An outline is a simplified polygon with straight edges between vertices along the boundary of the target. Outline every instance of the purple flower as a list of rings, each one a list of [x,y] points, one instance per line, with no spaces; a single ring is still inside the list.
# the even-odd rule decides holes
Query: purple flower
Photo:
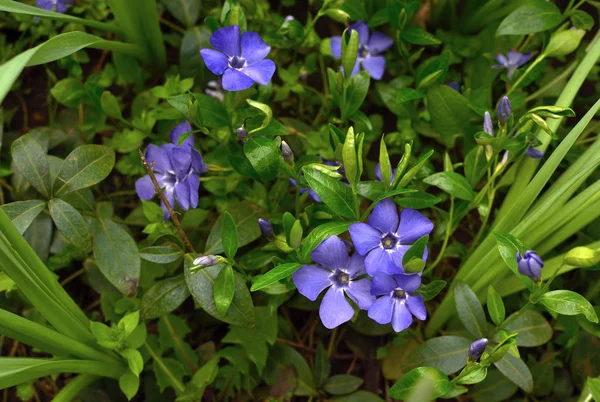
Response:
[[[179,205],[183,210],[187,210],[191,207],[196,208],[198,204],[198,194],[200,182],[199,174],[205,172],[207,168],[199,151],[194,148],[194,140],[191,134],[181,145],[177,146],[180,135],[192,131],[190,124],[185,121],[175,127],[170,134],[172,143],[165,144],[160,147],[152,144],[148,145],[145,156],[148,162],[156,173],[156,178],[166,197],[173,208],[175,197]],[[151,200],[155,194],[155,189],[148,174],[136,181],[135,185],[138,196],[143,200]],[[165,213],[164,220],[169,218],[168,210],[161,200],[161,206]]]
[[[321,203],[322,201],[319,196],[315,193],[313,189],[307,188],[300,188],[300,194],[304,194],[307,191],[309,191],[309,194],[312,199],[317,202]],[[297,185],[297,181],[291,178],[289,180],[295,188]]]
[[[422,321],[426,319],[427,313],[424,302],[421,296],[414,294],[420,286],[421,282],[421,277],[417,274],[398,274],[391,276],[378,271],[373,277],[371,293],[376,296],[381,296],[373,303],[368,311],[368,316],[379,324],[386,324],[391,322],[394,331],[400,332],[407,328],[412,324],[413,316]]]
[[[221,28],[214,32],[210,39],[210,44],[218,50],[202,49],[200,52],[209,70],[217,75],[222,75],[222,88],[229,91],[240,91],[250,88],[255,82],[262,85],[267,85],[275,72],[275,63],[271,60],[265,58],[271,49],[260,37],[257,32],[246,32],[240,35],[240,28],[236,25]]]
[[[355,30],[358,32],[359,44],[357,60],[351,75],[358,73],[360,64],[373,78],[379,81],[383,76],[386,62],[384,57],[379,54],[388,49],[393,44],[393,40],[380,32],[374,32],[370,34],[368,26],[365,22],[359,21],[349,26],[349,30]],[[331,47],[332,55],[336,58],[341,58],[342,39],[341,36],[335,36],[331,38]]]
[[[473,361],[477,361],[482,355],[486,348],[489,342],[487,338],[482,338],[477,340],[472,343],[471,344],[468,351],[468,358]]]
[[[356,279],[365,274],[364,257],[356,254],[349,258],[346,245],[338,236],[331,236],[317,246],[311,255],[312,259],[320,265],[304,265],[291,276],[299,292],[310,300],[314,302],[322,291],[329,288],[322,300],[319,312],[321,320],[324,326],[330,329],[334,328],[345,322],[349,321],[354,315],[354,310],[347,300],[345,294],[362,310],[367,310],[371,306],[375,299],[371,294],[371,281],[365,278],[361,279]]]
[[[518,251],[516,257],[518,265],[518,270],[520,274],[527,276],[536,282],[540,280],[541,276],[541,272],[544,265],[542,260],[535,251],[529,250],[522,255]]]
[[[55,11],[60,13],[64,13],[72,4],[73,0],[37,0],[36,5],[39,8],[49,11]]]
[[[492,136],[494,136],[494,128],[490,113],[486,110],[484,114],[483,131],[491,135]]]
[[[367,223],[355,223],[349,226],[350,235],[358,253],[366,257],[365,263],[368,274],[372,276],[377,272],[389,274],[396,274],[403,273],[402,258],[411,245],[421,237],[430,233],[433,228],[433,223],[421,213],[412,209],[403,209],[399,218],[396,204],[390,199],[384,199],[377,204],[370,215]],[[427,248],[422,259],[426,260],[428,253]]]
[[[380,163],[378,163],[375,169],[375,174],[376,178],[380,181],[384,181],[383,180],[381,172],[381,168]],[[394,181],[396,172],[396,169],[392,169],[391,175],[390,178],[390,183],[391,185]]]
[[[536,147],[530,146],[529,146],[526,152],[526,155],[530,157],[535,159],[539,159],[543,157],[544,153],[543,151],[535,148]]]
[[[512,110],[511,102],[507,96],[503,96],[499,102],[497,108],[497,115],[498,119],[501,124],[506,124],[511,116]]]
[[[501,64],[492,66],[492,68],[507,68],[507,76],[510,80],[516,70],[527,62],[531,57],[533,53],[528,53],[522,54],[513,50],[509,50],[506,57],[502,54],[498,54],[496,57],[497,62]]]
[[[453,89],[457,92],[461,93],[461,87],[459,83],[457,82],[450,82],[446,85]]]
[[[259,217],[258,221],[259,227],[262,235],[268,238],[269,238],[275,235],[274,234],[273,226],[270,221],[267,220]]]

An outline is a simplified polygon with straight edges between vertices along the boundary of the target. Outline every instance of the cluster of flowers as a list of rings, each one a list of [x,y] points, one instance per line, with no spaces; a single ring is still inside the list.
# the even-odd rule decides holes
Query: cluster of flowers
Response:
[[[411,209],[403,209],[400,215],[394,202],[389,198],[378,203],[369,217],[368,223],[354,223],[349,228],[352,245],[336,236],[329,237],[316,247],[311,255],[316,264],[304,265],[293,274],[293,280],[299,292],[314,302],[322,292],[327,289],[320,306],[319,313],[323,325],[330,329],[348,321],[354,316],[354,309],[346,298],[346,296],[362,310],[367,310],[370,318],[380,324],[391,323],[394,330],[399,332],[409,327],[413,320],[413,316],[420,320],[425,320],[427,313],[422,297],[415,293],[421,285],[421,273],[405,274],[402,262],[402,258],[411,245],[423,236],[430,234],[433,228],[432,222],[421,213]],[[356,252],[349,257],[349,253],[354,247]],[[427,250],[422,258],[427,259]]]

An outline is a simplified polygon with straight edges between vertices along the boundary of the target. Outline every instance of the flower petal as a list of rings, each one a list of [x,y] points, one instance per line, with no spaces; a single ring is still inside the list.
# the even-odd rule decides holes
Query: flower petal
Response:
[[[241,56],[246,60],[248,64],[253,64],[259,61],[264,59],[270,51],[271,47],[266,44],[261,38],[258,33],[254,32],[246,32],[241,35]]]
[[[427,311],[423,300],[421,295],[416,295],[412,296],[407,296],[406,302],[409,310],[416,318],[422,321],[427,318]]]
[[[346,269],[348,265],[348,252],[345,243],[337,236],[330,236],[319,244],[311,253],[311,257],[314,261],[327,268],[333,271],[336,269]]]
[[[189,186],[190,198],[190,204],[191,208],[197,208],[199,199],[199,194],[200,180],[198,174],[188,174],[187,181]]]
[[[218,75],[222,75],[229,65],[228,58],[225,54],[219,51],[211,49],[201,49],[200,53],[208,69],[214,74]]]
[[[346,269],[344,270],[351,276],[349,277],[354,278],[364,274],[366,274],[365,261],[365,257],[355,252],[350,258]],[[347,244],[344,242],[345,246]]]
[[[173,208],[175,207],[174,194],[174,188],[167,188],[163,190],[163,194],[164,194],[171,207]],[[163,209],[164,215],[163,219],[166,221],[170,218],[170,215],[162,199],[160,204],[162,209]]]
[[[240,29],[238,25],[233,25],[229,26],[223,27],[214,32],[210,39],[210,44],[217,49],[221,51],[226,55],[230,57],[237,56],[241,56],[240,41]]]
[[[60,13],[62,13],[66,12],[68,8],[71,4],[71,1],[65,0],[58,0],[56,6],[56,11]]]
[[[267,85],[271,79],[274,73],[276,68],[275,64],[272,60],[268,59],[264,59],[253,64],[247,66],[241,71],[257,83],[263,85]]]
[[[192,131],[192,128],[188,121],[183,121],[173,128],[170,133],[170,137],[173,144],[178,145],[179,137],[184,134]],[[194,141],[193,135],[189,135],[181,145],[187,145],[193,147]]]
[[[376,272],[373,276],[373,278],[371,290],[371,294],[378,296],[382,295],[389,294],[398,286],[397,282],[390,275],[380,272]]]
[[[387,198],[377,203],[368,219],[368,224],[382,232],[382,234],[395,233],[398,227],[398,217],[397,206],[391,199]]]
[[[152,182],[149,175],[146,175],[135,182],[136,191],[140,199],[147,201],[153,198],[155,194],[155,190]]]
[[[324,326],[329,329],[332,329],[350,320],[354,314],[354,310],[344,296],[344,291],[340,288],[331,287],[324,296],[319,311],[320,318]]]
[[[52,0],[38,0],[36,3],[36,7],[44,9],[50,11],[52,8],[53,4]]]
[[[400,219],[400,224],[398,228],[397,234],[400,244],[407,245],[412,244],[424,235],[430,234],[433,228],[433,223],[421,213],[415,210],[406,208],[401,212]]]
[[[507,67],[509,63],[509,60],[502,54],[497,54],[496,57],[496,61],[502,65],[502,66]]]
[[[332,283],[329,278],[331,276],[331,272],[324,268],[313,265],[304,265],[292,274],[293,281],[300,294],[312,301],[316,300],[318,296],[325,288],[329,287]]]
[[[180,182],[175,185],[175,195],[178,203],[180,207],[184,210],[189,210],[190,204],[190,189],[189,184],[187,179]]]
[[[421,284],[421,279],[420,275],[416,274],[398,274],[393,276],[398,286],[406,292],[411,294],[417,291]]]
[[[368,310],[368,317],[380,324],[386,324],[391,322],[392,318],[393,309],[394,303],[390,296],[382,296],[376,300]]]
[[[247,89],[251,87],[255,83],[250,77],[239,71],[231,68],[225,69],[222,79],[222,83],[223,89],[230,91],[239,91]]]
[[[351,281],[348,288],[345,290],[347,294],[357,305],[361,310],[368,310],[376,299],[371,293],[371,281],[367,278],[356,281]]]
[[[208,166],[203,162],[203,158],[200,152],[195,149],[192,149],[191,156],[192,154],[192,161],[191,166],[194,172],[197,173],[203,173],[207,171],[208,170]]]
[[[526,152],[526,155],[530,157],[535,159],[539,159],[543,157],[544,156],[544,152],[532,146],[529,146]]]
[[[394,262],[392,255],[394,252],[389,252],[380,247],[377,247],[370,252],[367,256],[365,262],[365,266],[368,274],[372,276],[377,272],[380,272],[388,274],[398,274],[403,272],[402,268]]]
[[[371,54],[378,54],[386,50],[392,46],[393,42],[391,38],[380,32],[373,32],[369,40],[368,45],[369,50]]]
[[[146,149],[145,157],[148,163],[152,166],[154,171],[162,173],[170,171],[174,171],[171,162],[171,161],[165,147],[166,146],[160,147],[150,143]]]
[[[341,36],[335,36],[331,37],[331,51],[334,58],[341,58]]]
[[[382,56],[371,56],[362,60],[362,67],[369,73],[372,78],[376,80],[380,80],[383,76],[385,69],[386,59]]]
[[[362,46],[366,45],[369,41],[369,30],[368,26],[365,22],[361,21],[354,23],[349,26],[349,30],[355,30],[358,32],[359,40],[359,45],[363,45]]]
[[[395,332],[400,332],[407,328],[411,325],[413,320],[410,312],[404,302],[396,302],[394,305],[394,309],[392,319],[392,326]]]
[[[358,253],[362,255],[366,255],[371,250],[379,246],[381,242],[382,234],[381,232],[369,225],[361,222],[362,223],[355,223],[349,226],[349,232],[354,245]]]
[[[178,179],[179,180],[184,180],[187,174],[190,172],[192,160],[192,154],[190,149],[188,146],[182,145],[181,147],[175,146],[171,144],[166,144],[172,146],[171,154],[171,164]]]

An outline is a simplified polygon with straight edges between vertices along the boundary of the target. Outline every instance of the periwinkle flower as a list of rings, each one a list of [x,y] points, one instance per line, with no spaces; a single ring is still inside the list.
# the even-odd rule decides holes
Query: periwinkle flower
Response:
[[[303,194],[308,191],[311,198],[316,202],[321,203],[322,201],[320,198],[313,189],[309,188],[300,188],[300,194]],[[297,181],[291,178],[289,180],[291,184],[295,187],[297,186]]]
[[[351,76],[359,72],[360,66],[369,73],[373,79],[379,80],[383,77],[386,61],[380,54],[392,46],[393,40],[381,32],[376,32],[370,33],[367,25],[363,20],[350,25],[349,30],[356,30],[358,34],[359,43],[357,59],[353,70]],[[333,36],[331,39],[331,47],[332,55],[336,58],[341,58],[342,42],[341,36]]]
[[[220,28],[214,32],[210,39],[210,44],[218,50],[208,49],[202,49],[200,53],[209,70],[217,75],[222,75],[222,88],[229,91],[240,91],[250,88],[255,82],[262,85],[267,85],[275,72],[275,63],[271,60],[265,58],[271,49],[260,37],[257,32],[246,32],[240,35],[240,27],[235,25]]]
[[[365,274],[364,257],[357,254],[349,257],[346,244],[338,236],[331,236],[318,245],[312,253],[311,258],[320,265],[304,265],[291,275],[299,293],[314,302],[323,290],[328,289],[320,305],[319,314],[323,325],[327,328],[332,329],[351,319],[354,314],[354,310],[346,298],[346,294],[362,311],[370,308],[375,299],[371,294],[371,281],[366,278],[358,279]]]
[[[497,108],[497,116],[500,123],[505,124],[507,123],[509,119],[512,112],[512,107],[509,99],[507,96],[503,96],[499,102]]]
[[[544,266],[542,259],[538,256],[536,252],[531,250],[527,250],[522,256],[518,251],[516,257],[518,265],[518,270],[520,274],[527,276],[536,282],[540,280],[541,276],[542,269]]]
[[[258,221],[259,227],[262,235],[268,238],[274,237],[274,233],[273,226],[270,221],[267,220],[259,217]]]
[[[55,11],[60,13],[64,13],[72,4],[74,0],[37,0],[36,5],[39,8],[49,11]]]
[[[539,159],[543,157],[544,156],[544,152],[532,146],[529,146],[526,152],[526,155],[534,159]]]
[[[483,131],[491,135],[492,136],[494,136],[494,127],[490,113],[486,110],[484,114]]]
[[[477,340],[472,343],[471,344],[468,351],[468,356],[469,360],[473,361],[477,361],[482,355],[486,349],[486,348],[488,344],[488,339],[486,338],[482,338]]]
[[[171,142],[159,147],[153,144],[147,146],[145,157],[154,171],[156,179],[170,205],[174,208],[175,198],[182,209],[196,208],[198,204],[198,196],[200,181],[200,174],[206,171],[207,167],[203,161],[202,155],[194,147],[194,139],[192,135],[188,136],[182,144],[178,146],[179,136],[192,131],[190,124],[185,121],[175,127],[170,134]],[[151,200],[155,194],[155,190],[149,174],[136,181],[135,185],[138,196],[143,200]],[[165,213],[163,217],[166,221],[169,217],[168,210],[161,200],[161,206]]]
[[[368,219],[368,223],[355,223],[349,226],[350,235],[358,253],[366,257],[365,262],[367,273],[372,276],[377,272],[389,274],[399,274],[403,272],[402,258],[413,243],[423,236],[432,232],[433,224],[430,220],[418,211],[411,209],[403,209],[399,218],[396,204],[389,198],[381,201],[376,205]],[[428,253],[426,248],[422,259],[426,260]]]
[[[413,316],[422,321],[426,319],[427,313],[424,302],[421,296],[415,293],[421,285],[421,277],[417,274],[398,274],[391,276],[378,271],[373,277],[371,293],[376,296],[381,296],[371,306],[368,311],[368,316],[379,324],[383,324],[392,323],[392,327],[396,332],[400,332],[407,328],[412,324]]]
[[[376,178],[380,181],[383,181],[380,163],[378,163],[375,169],[375,174]],[[393,183],[395,179],[396,169],[392,169],[390,177],[390,184],[392,184]]]
[[[492,68],[503,68],[507,69],[507,76],[510,80],[516,70],[527,62],[531,57],[533,53],[528,53],[522,54],[513,50],[509,50],[506,56],[502,54],[498,54],[496,57],[497,62],[501,64],[492,66]]]
[[[193,264],[199,266],[210,267],[218,264],[219,260],[217,256],[213,255],[205,255],[197,258],[193,261]]]

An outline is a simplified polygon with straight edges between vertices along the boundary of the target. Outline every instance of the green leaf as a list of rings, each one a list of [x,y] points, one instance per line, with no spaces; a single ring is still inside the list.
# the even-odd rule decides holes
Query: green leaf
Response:
[[[412,44],[421,45],[436,45],[442,42],[432,34],[421,28],[417,27],[410,27],[401,32],[401,38],[408,42]]]
[[[504,357],[504,358],[494,364],[500,371],[505,376],[524,391],[528,393],[533,390],[533,380],[531,372],[525,363],[519,358],[513,356],[508,352]]]
[[[363,70],[343,82],[343,90],[341,102],[341,117],[343,121],[347,119],[360,109],[367,95],[370,82],[370,77],[367,72]]]
[[[426,285],[422,285],[417,291],[418,295],[419,293],[425,302],[432,299],[440,293],[442,289],[447,285],[446,281],[442,280],[434,280]]]
[[[484,312],[480,302],[475,294],[467,284],[458,281],[454,289],[454,294],[456,307],[460,320],[468,331],[477,339],[485,337],[487,328],[486,327],[487,325]]]
[[[80,146],[70,153],[64,161],[54,183],[54,195],[56,196],[91,186],[101,181],[107,177],[113,169],[115,162],[115,153],[111,148],[100,145],[94,145],[93,144]]]
[[[205,25],[191,27],[186,31],[182,39],[179,54],[179,69],[183,77],[194,77],[196,82],[205,82],[204,76],[207,69],[198,67],[203,65],[203,60],[200,54],[200,50],[211,46],[209,41],[212,34],[211,30]]]
[[[287,367],[291,365],[294,369],[296,373],[296,386],[294,391],[294,395],[301,396],[308,396],[316,394],[315,387],[311,370],[305,359],[300,353],[290,346],[279,343],[275,343],[268,353],[267,366],[265,373],[265,378],[270,377],[274,380],[276,375]],[[266,375],[270,372],[270,376]]]
[[[32,135],[24,135],[15,140],[12,144],[11,149],[12,158],[14,166],[24,178],[46,198],[50,198],[52,183],[51,185],[50,167],[44,150]]]
[[[120,352],[120,355],[125,358],[128,363],[129,368],[134,375],[139,376],[143,369],[144,364],[143,359],[139,351],[135,349],[129,348]]]
[[[194,0],[162,0],[161,2],[169,12],[171,14],[180,22],[188,28],[193,27],[196,23],[200,15],[201,6],[201,2]]]
[[[84,98],[86,94],[85,93],[84,86],[80,78],[68,77],[57,82],[50,90],[50,94],[61,104],[71,108],[77,108]]]
[[[314,376],[316,385],[320,388],[325,382],[330,375],[331,367],[331,363],[328,355],[325,348],[324,349],[323,343],[319,341],[317,345],[315,357],[315,361]]]
[[[250,131],[249,134],[252,134],[258,132],[263,129],[267,127],[271,122],[273,116],[271,108],[267,105],[263,103],[251,100],[252,99],[246,99],[246,102],[251,106],[261,111],[265,116],[260,126]]]
[[[121,110],[121,106],[116,98],[112,93],[108,91],[104,91],[101,96],[100,100],[102,109],[104,113],[108,116],[119,120],[123,119]]]
[[[176,401],[191,401],[202,400],[204,392],[207,386],[213,383],[218,374],[220,357],[215,357],[199,369],[193,376],[190,382],[186,385],[186,389],[183,393],[179,395]]]
[[[348,394],[358,389],[363,383],[363,379],[352,375],[339,374],[341,375],[335,375],[329,378],[325,383],[322,389],[329,394],[334,395],[343,395]]]
[[[184,260],[184,269],[185,279],[191,294],[200,307],[209,314],[218,319],[227,323],[244,327],[253,327],[255,320],[253,302],[247,287],[242,279],[238,275],[234,275],[234,296],[229,308],[225,314],[220,313],[215,306],[213,293],[216,279],[225,265],[221,264],[203,269],[192,274],[189,269],[193,264],[193,260],[201,255],[199,254],[187,254]]]
[[[562,315],[575,315],[582,314],[591,322],[598,323],[598,317],[593,307],[587,299],[581,295],[575,292],[566,290],[556,290],[545,293],[539,298],[538,303],[544,306],[549,310]]]
[[[526,3],[509,14],[500,24],[495,35],[524,35],[543,31],[551,29],[559,25],[562,21],[561,13],[558,7],[552,3],[542,0],[531,0]]]
[[[518,272],[518,263],[516,257],[518,252],[523,253],[526,249],[522,242],[521,242],[515,237],[508,233],[493,232],[496,239],[499,252],[504,261],[510,269],[529,289],[533,289],[533,282],[529,277],[522,275]]]
[[[592,28],[594,24],[594,20],[592,16],[585,12],[581,10],[575,10],[570,13],[571,22],[577,29],[588,30]]]
[[[469,128],[469,120],[474,117],[474,113],[469,107],[469,101],[461,94],[446,85],[435,85],[428,90],[426,95],[427,107],[431,117],[432,126],[440,135],[443,142],[447,147],[451,147],[454,143],[455,137],[465,135]]]
[[[157,318],[167,314],[178,308],[190,295],[185,279],[183,275],[177,275],[177,276],[159,281],[144,293],[141,301],[140,310],[143,319],[147,320]]]
[[[384,402],[384,400],[379,397],[375,394],[371,392],[360,390],[348,395],[333,398],[329,399],[330,401],[341,402]]]
[[[225,265],[225,267],[220,271],[215,280],[213,291],[214,293],[214,300],[216,311],[221,315],[225,315],[230,306],[234,296],[235,286],[234,272],[231,265]]]
[[[23,234],[35,219],[46,206],[46,202],[41,200],[28,200],[26,201],[18,201],[0,206],[21,234]]]
[[[131,400],[137,393],[139,389],[140,382],[139,377],[130,371],[128,371],[119,378],[119,386],[122,392],[124,393],[128,400]]]
[[[406,87],[404,88],[400,88],[397,93],[396,102],[400,104],[406,102],[423,98],[425,95],[424,93],[418,90],[412,88],[408,88]]]
[[[476,402],[500,402],[510,400],[510,397],[517,391],[517,386],[515,385],[496,369],[490,369],[486,378],[484,381],[472,387],[469,394]]]
[[[341,37],[342,47],[342,66],[346,76],[349,77],[355,66],[358,54],[359,40],[358,31],[351,29],[352,30],[345,29]]]
[[[159,264],[168,264],[178,260],[179,258],[183,256],[183,252],[181,248],[173,244],[168,245],[150,246],[140,250],[140,257],[145,260]]]
[[[244,144],[244,153],[259,177],[264,180],[272,180],[277,176],[279,168],[280,151],[275,142],[267,138],[252,138]]]
[[[233,259],[237,253],[238,247],[238,237],[237,230],[235,222],[230,214],[226,210],[223,215],[223,223],[222,242],[223,248],[225,253],[228,258]]]
[[[402,197],[395,200],[396,203],[403,208],[420,209],[428,208],[440,202],[441,199],[425,192],[418,191],[414,192],[408,193]]]
[[[256,291],[273,284],[280,280],[288,277],[301,267],[301,264],[297,263],[286,263],[277,266],[263,275],[258,277],[251,287],[251,291]]]
[[[590,392],[594,401],[599,401],[600,399],[600,379],[598,378],[590,378],[588,377],[586,382]]]
[[[326,174],[312,165],[308,165],[303,167],[304,176],[310,186],[327,206],[338,215],[351,219],[358,220],[358,206],[356,202],[356,198],[350,189],[340,181]]]
[[[342,148],[343,164],[348,181],[354,190],[359,181],[360,181],[361,171],[359,164],[359,157],[362,161],[362,155],[357,153],[358,143],[359,143],[358,139],[355,135],[353,127],[350,127],[347,132],[344,143]]]
[[[230,123],[229,119],[229,115],[224,105],[217,99],[208,95],[198,93],[194,93],[196,109],[196,122],[201,126],[205,126],[211,128],[227,127]]]
[[[227,209],[236,223],[236,229],[238,237],[238,247],[242,247],[260,237],[261,233],[257,221],[259,217],[264,216],[262,210],[251,204],[246,202],[242,203],[237,203],[230,205]],[[204,254],[218,254],[223,252],[222,238],[224,218],[222,214],[215,222],[209,235],[207,240]]]
[[[332,221],[321,225],[312,230],[305,238],[303,241],[300,256],[301,262],[308,263],[311,261],[310,256],[312,252],[322,241],[331,236],[340,234],[346,231],[352,222],[342,221]]]
[[[74,207],[62,200],[57,198],[49,200],[49,210],[52,218],[57,227],[66,239],[77,248],[90,251],[91,247],[91,239],[87,224],[83,217]]]
[[[551,340],[553,333],[553,329],[545,318],[539,313],[533,310],[526,310],[521,314],[516,316],[518,313],[509,316],[503,329],[518,334],[516,340],[518,346],[529,347],[541,346]]]
[[[481,146],[476,146],[466,156],[464,164],[464,168],[465,176],[472,187],[475,187],[479,182],[485,173],[488,165],[488,162],[485,155],[485,148]]]
[[[464,369],[461,373],[461,378],[456,382],[459,384],[474,384],[482,382],[486,378],[488,369],[487,370],[487,366],[482,366],[478,363],[470,365]]]
[[[450,194],[451,195],[464,200],[471,201],[475,198],[475,193],[471,187],[471,186],[465,177],[455,172],[438,172],[423,179],[423,182],[437,187]]]
[[[380,170],[383,183],[386,191],[389,190],[391,184],[392,170],[391,164],[385,141],[385,136],[382,136],[380,141],[379,162]]]
[[[501,297],[491,284],[488,288],[487,301],[487,308],[490,316],[492,320],[497,326],[501,325],[504,320],[505,316],[505,307]]]
[[[123,227],[108,219],[98,216],[97,220],[94,225],[93,234],[93,251],[96,262],[103,275],[124,295],[130,297],[136,294],[138,286],[141,266],[139,252],[136,243],[128,232]]]
[[[419,367],[412,370],[405,375],[389,389],[389,395],[393,398],[401,400],[405,400],[415,388],[418,382],[425,377],[431,380],[432,393],[431,397],[435,399],[443,395],[452,388],[452,384],[444,373],[437,369],[429,367]]]
[[[403,265],[407,263],[414,258],[423,259],[426,247],[429,239],[429,235],[425,235],[420,238],[416,241],[410,247],[405,253],[402,259],[402,263]]]
[[[547,57],[556,57],[565,56],[576,50],[585,34],[586,31],[579,29],[572,30],[568,29],[560,32],[556,32],[551,36],[548,44],[542,54]]]
[[[410,367],[426,366],[435,368],[449,375],[457,372],[465,366],[467,361],[468,351],[471,344],[470,340],[463,337],[455,336],[443,336],[434,338],[428,340],[412,352],[407,358]]]

